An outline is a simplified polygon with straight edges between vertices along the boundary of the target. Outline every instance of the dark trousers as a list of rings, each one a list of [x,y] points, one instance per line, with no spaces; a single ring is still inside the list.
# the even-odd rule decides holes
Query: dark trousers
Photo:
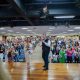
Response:
[[[47,70],[48,68],[48,59],[49,51],[47,52],[42,52],[42,57],[44,62],[44,66]]]
[[[45,57],[44,60],[45,64],[45,68],[48,69],[48,63],[49,65],[48,58],[49,53],[45,53]]]
[[[49,61],[48,63],[48,58],[50,50],[51,49],[46,49],[43,56],[44,60],[44,63],[45,69],[48,69],[48,65]]]
[[[79,57],[75,57],[75,62],[79,63],[77,62],[79,62]]]
[[[42,58],[44,62],[44,67],[45,65],[45,54],[43,50],[42,53]]]
[[[72,56],[67,56],[67,62],[70,63],[68,62],[72,63]]]

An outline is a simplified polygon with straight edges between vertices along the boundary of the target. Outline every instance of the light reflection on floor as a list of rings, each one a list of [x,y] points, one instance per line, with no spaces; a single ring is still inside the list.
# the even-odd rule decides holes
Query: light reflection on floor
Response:
[[[9,70],[10,75],[12,78],[12,80],[80,80],[80,64],[73,64],[75,63],[70,64],[66,64],[54,63],[50,63],[49,65],[49,69],[48,71],[44,71],[42,70],[43,68],[42,69],[43,64],[41,56],[41,47],[39,46],[37,46],[34,52],[34,55],[33,53],[31,60],[30,58],[30,63],[26,62],[20,62],[22,63],[16,62],[18,63],[8,62],[4,63],[4,67],[7,71],[5,72],[8,72]]]

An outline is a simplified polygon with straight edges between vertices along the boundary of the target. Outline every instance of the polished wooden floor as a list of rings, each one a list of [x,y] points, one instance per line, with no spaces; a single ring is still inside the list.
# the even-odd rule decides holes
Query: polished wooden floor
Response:
[[[12,79],[13,80],[80,80],[80,64],[74,63],[69,64],[51,63],[49,65],[49,70],[47,71],[43,71],[42,68],[43,64],[41,56],[41,49],[38,45],[37,48],[35,50],[33,55],[30,60],[23,63],[23,62],[20,63],[16,62],[18,63],[8,62],[7,64],[9,73]]]
[[[10,66],[12,65],[9,64],[10,69],[9,67],[10,75],[12,76],[12,80],[80,80],[80,64],[55,64],[57,63],[51,64],[50,62],[49,66],[49,70],[48,71],[44,71],[42,70],[42,66],[43,64],[42,63],[38,63],[31,65],[30,68],[26,66],[30,66],[28,65],[25,63],[16,63],[15,62],[14,67],[11,68]]]

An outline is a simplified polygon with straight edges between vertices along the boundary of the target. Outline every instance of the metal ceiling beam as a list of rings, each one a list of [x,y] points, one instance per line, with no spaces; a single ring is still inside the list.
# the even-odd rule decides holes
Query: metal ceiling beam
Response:
[[[27,23],[27,21],[0,21],[0,26],[11,26],[11,25],[15,27],[15,26],[29,26],[29,24]],[[46,24],[44,20],[40,20],[39,23],[37,24],[38,25],[40,26],[40,25],[53,25],[55,22],[64,23],[63,21],[54,21],[52,20],[52,21],[49,21],[49,22],[47,21],[47,23]],[[69,23],[71,23],[71,24],[75,25],[75,24],[80,25],[79,21],[80,22],[80,20],[71,20],[71,21],[69,21]],[[35,24],[36,25],[36,23]],[[65,22],[66,22],[66,21]],[[68,21],[67,21],[68,22]]]
[[[79,12],[80,14],[80,9],[49,9],[49,15],[72,15],[77,16],[75,15],[80,15]]]
[[[6,18],[11,17],[17,17],[15,16],[19,17],[21,16],[14,11],[14,10],[3,9],[1,10],[0,11],[0,18],[3,18],[8,17]]]
[[[59,22],[66,21],[80,21],[80,19],[74,19],[76,18],[71,19],[67,19],[65,18],[63,19],[57,19],[49,20],[51,19],[48,20],[44,19],[40,19],[37,21],[45,21],[45,20],[49,22],[50,21],[50,22],[55,21],[61,21]],[[27,20],[8,20],[10,21],[6,20],[0,20],[0,22],[11,22],[9,23],[14,22],[27,22]],[[34,19],[34,21],[35,21],[35,20]]]
[[[66,15],[70,15],[79,16],[80,14],[80,9],[69,9],[63,8],[65,9],[50,9],[48,10],[49,12],[48,16],[57,16]],[[38,17],[42,16],[40,10],[39,9],[37,10],[28,10],[27,13],[28,13],[27,16],[30,17]]]
[[[33,26],[33,24],[29,19],[27,16],[26,10],[21,0],[7,0],[9,3],[10,1],[10,3],[13,7],[13,8],[17,9],[15,10],[19,12],[18,13],[22,14],[20,15],[23,16],[25,20],[26,19],[31,26]]]
[[[0,4],[0,7],[3,7],[10,6],[10,4]]]
[[[46,2],[47,5],[51,5],[62,4],[77,4],[77,2]],[[44,5],[46,3],[25,3],[25,5]]]
[[[29,26],[31,25],[27,22],[29,21],[0,21],[0,26]]]

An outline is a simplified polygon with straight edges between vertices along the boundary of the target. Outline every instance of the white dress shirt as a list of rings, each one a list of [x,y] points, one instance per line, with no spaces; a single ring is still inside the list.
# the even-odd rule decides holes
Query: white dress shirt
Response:
[[[48,42],[42,42],[45,43],[46,46],[50,47],[51,45],[51,41],[49,39]]]

